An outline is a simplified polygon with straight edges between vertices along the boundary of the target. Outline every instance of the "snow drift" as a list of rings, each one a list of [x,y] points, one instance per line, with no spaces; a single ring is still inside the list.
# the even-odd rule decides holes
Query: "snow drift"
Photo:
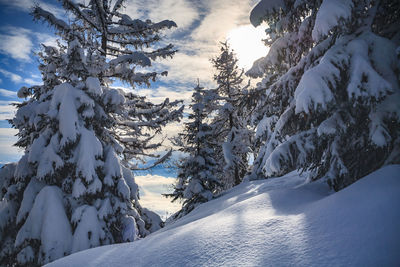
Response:
[[[294,172],[283,177],[243,183],[217,199],[201,205],[188,215],[140,241],[100,247],[80,252],[51,263],[47,266],[277,266],[393,266],[400,263],[400,208],[400,165],[392,165],[378,170],[339,192],[334,194],[323,182],[306,183],[303,177]]]

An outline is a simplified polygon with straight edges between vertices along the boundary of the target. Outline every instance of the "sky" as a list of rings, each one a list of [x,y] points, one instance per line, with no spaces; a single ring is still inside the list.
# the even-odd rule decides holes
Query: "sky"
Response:
[[[264,29],[250,26],[249,13],[258,0],[144,0],[140,1],[128,0],[125,5],[125,12],[133,18],[148,19],[159,21],[166,19],[175,21],[178,27],[165,33],[164,41],[175,45],[178,50],[177,54],[171,59],[156,62],[156,69],[168,70],[168,77],[163,77],[149,88],[143,87],[133,88],[138,94],[145,95],[155,102],[160,102],[168,96],[171,100],[181,99],[188,103],[197,80],[205,87],[211,88],[216,85],[211,81],[214,73],[209,59],[218,55],[218,43],[227,39],[238,56],[240,68],[249,69],[253,61],[265,55],[268,51],[261,41],[264,35]],[[33,2],[37,3],[43,8],[54,13],[58,17],[63,18],[67,17],[58,1],[32,0],[0,0],[0,159],[0,164],[17,161],[24,152],[12,146],[16,141],[16,130],[11,128],[7,121],[13,117],[15,110],[11,103],[20,102],[24,99],[18,99],[16,92],[23,86],[41,85],[40,73],[37,68],[38,62],[34,53],[40,50],[40,43],[48,44],[55,44],[56,37],[46,24],[34,22],[29,14]],[[142,206],[147,207],[165,216],[166,212],[171,213],[179,209],[179,204],[172,204],[160,195],[171,189],[169,185],[173,183],[174,172],[166,171],[163,167],[148,173],[136,174],[136,181],[139,185]],[[174,124],[166,127],[165,131],[170,136],[182,130],[179,125]]]

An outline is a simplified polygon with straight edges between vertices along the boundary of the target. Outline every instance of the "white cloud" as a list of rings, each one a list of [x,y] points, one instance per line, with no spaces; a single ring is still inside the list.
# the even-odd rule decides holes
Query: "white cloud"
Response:
[[[26,12],[30,12],[31,8],[36,4],[37,4],[44,9],[51,12],[56,15],[60,17],[64,15],[65,11],[61,8],[43,1],[37,0],[34,1],[30,0],[11,0],[13,1],[7,0],[0,0],[0,4]]]
[[[4,76],[8,78],[16,84],[20,84],[22,83],[29,86],[30,85],[35,85],[42,84],[41,80],[36,78],[32,79],[33,78],[24,78],[17,74],[4,69],[0,69],[0,73],[4,75]],[[0,94],[5,94],[4,92],[2,93],[0,91]],[[33,77],[35,76],[30,76]]]
[[[209,88],[213,86],[213,69],[209,59],[218,54],[218,45],[220,41],[224,41],[232,30],[243,25],[249,25],[249,15],[252,5],[258,0],[207,0],[203,1],[175,0],[162,1],[156,0],[151,0],[140,4],[136,3],[128,7],[129,12],[133,17],[138,16],[144,18],[154,16],[158,19],[165,19],[162,15],[169,14],[168,11],[174,12],[174,8],[167,9],[162,3],[171,3],[171,7],[177,4],[188,9],[189,13],[178,10],[176,13],[171,13],[170,19],[178,21],[178,34],[175,33],[166,35],[166,41],[173,43],[179,52],[171,59],[158,62],[155,65],[158,70],[168,70],[168,77],[161,79],[163,82],[182,85],[195,84],[198,77],[202,85]],[[177,19],[184,19],[183,30],[179,28],[180,24]],[[193,89],[189,87],[184,91],[190,91]],[[192,15],[191,12],[197,12],[197,15]]]
[[[0,52],[9,56],[17,60],[23,60],[30,61],[30,55],[33,45],[33,44],[29,36],[30,31],[22,28],[9,27],[5,30],[7,30],[8,34],[0,34],[0,39],[2,40],[0,43]]]
[[[125,5],[125,12],[133,18],[150,19],[155,22],[168,19],[169,20],[173,20],[178,26],[178,31],[183,30],[190,26],[199,16],[198,12],[193,4],[187,1],[183,0],[155,0],[139,1],[129,0]]]
[[[16,103],[16,101],[8,101],[0,100],[0,120],[4,120],[11,119],[14,117],[16,110],[15,106],[11,105],[12,103]]]
[[[18,132],[17,131],[16,129],[8,128],[0,128],[0,164],[4,164],[12,161],[16,161],[22,154],[22,150],[12,145],[17,141],[17,137],[14,135]]]
[[[171,34],[167,33],[165,41],[173,43],[179,51],[172,59],[162,61],[155,63],[157,70],[168,70],[168,77],[162,79],[165,83],[181,84],[195,84],[198,77],[204,86],[208,87],[212,86],[213,69],[209,59],[218,53],[218,42],[226,39],[229,32],[233,29],[242,25],[249,24],[249,14],[252,6],[258,0],[209,0],[201,1],[179,0],[162,0],[134,1],[132,0],[126,3],[126,12],[133,17],[142,19],[149,18],[155,21],[166,19],[174,20],[178,25],[178,29]],[[193,88],[186,88],[185,90],[189,92]]]
[[[169,98],[171,100],[169,101],[181,100],[185,101],[187,104],[190,100],[191,96],[192,92],[191,93],[192,88],[191,87],[179,86],[170,86],[172,87],[158,86],[160,87],[146,88],[138,88],[134,90],[134,94],[135,93],[142,96],[146,96],[149,100],[155,103],[159,103],[164,102],[165,98]],[[193,85],[194,83],[196,81],[193,81]]]
[[[25,78],[23,82],[27,85],[31,85],[29,86],[43,84],[42,81],[29,78]]]
[[[17,93],[14,91],[4,89],[0,88],[0,95],[7,97],[17,97]]]
[[[178,29],[173,31],[167,31],[165,38],[165,42],[170,42],[174,44],[179,51],[172,59],[164,60],[155,63],[154,66],[159,71],[168,70],[169,76],[160,78],[164,83],[181,86],[183,85],[188,86],[182,90],[172,90],[179,94],[185,91],[191,91],[198,77],[203,86],[209,88],[215,86],[212,80],[213,74],[213,69],[209,59],[218,54],[218,42],[224,40],[232,29],[241,25],[248,24],[248,18],[251,8],[251,4],[257,2],[257,0],[221,0],[217,1],[211,0],[200,1],[180,0],[156,0],[140,1],[128,0],[125,4],[125,11],[134,18],[139,18],[144,19],[149,18],[156,22],[165,19],[175,20],[178,25]],[[16,28],[10,32],[13,32],[20,38],[25,38],[25,42],[35,40],[42,43],[54,45],[56,38],[47,34],[30,32],[29,30]],[[20,58],[28,59],[32,48],[27,46],[22,49],[8,54],[16,58]],[[27,10],[30,5],[29,0],[19,0],[12,4],[7,4]],[[31,85],[38,83],[34,80],[28,78],[25,82]],[[153,94],[154,98],[162,99],[161,92],[157,91],[157,96]],[[12,46],[4,42],[6,47]],[[8,49],[2,49],[5,51],[12,51]],[[59,15],[63,12],[57,11]],[[7,1],[1,0],[0,1],[5,3]]]
[[[245,1],[241,0],[221,0],[217,1],[211,0],[207,0],[203,2],[205,3],[206,8],[211,11],[205,16],[200,25],[196,28],[192,34],[193,40],[204,41],[211,44],[213,43],[215,44],[219,41],[223,40],[226,36],[229,30],[244,24],[248,24],[248,15],[251,8],[249,0]]]
[[[47,46],[57,46],[57,40],[58,38],[56,36],[48,34],[37,32],[32,32],[32,34],[37,40],[40,44],[43,44]]]
[[[178,149],[171,143],[170,139],[176,136],[184,130],[184,126],[183,123],[179,123],[175,122],[176,123],[171,123],[166,125],[163,129],[162,132],[164,133],[164,137],[160,135],[155,137],[154,142],[161,141],[163,141],[163,148],[166,149],[171,149],[169,148]]]
[[[26,61],[31,62],[33,57],[32,52],[40,49],[39,44],[42,44],[55,46],[57,38],[55,36],[43,33],[38,32],[34,32],[28,29],[20,27],[7,26],[1,28],[2,33],[0,34],[0,38],[3,42],[0,42],[0,53],[7,55],[19,61]]]
[[[209,59],[212,54],[206,53],[197,54],[191,55],[182,51],[181,53],[177,53],[174,58],[166,62],[161,62],[160,65],[168,70],[168,77],[161,79],[169,82],[183,84],[189,84],[190,87],[184,90],[192,90],[197,82],[197,78],[199,78],[202,85],[204,86],[204,84],[209,85],[212,78],[212,66]]]
[[[19,75],[3,69],[0,69],[0,73],[4,75],[6,77],[10,79],[15,83],[20,83],[22,81],[22,77]]]
[[[167,177],[156,175],[151,175],[149,174],[144,176],[136,176],[135,179],[136,183],[139,185],[140,195],[140,202],[142,206],[156,212],[162,216],[166,216],[166,213],[170,214],[174,213],[180,209],[181,207],[180,203],[171,203],[170,200],[160,194],[172,192],[172,185],[175,181],[175,179],[171,177]]]
[[[12,7],[17,8],[24,11],[29,12],[29,10],[32,5],[32,1],[26,0],[16,0],[12,1],[6,0],[0,0],[0,3],[3,5],[11,6]]]

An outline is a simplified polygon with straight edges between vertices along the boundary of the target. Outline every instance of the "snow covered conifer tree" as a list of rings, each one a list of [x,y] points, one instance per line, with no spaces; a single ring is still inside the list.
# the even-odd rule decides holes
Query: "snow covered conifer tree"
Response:
[[[158,147],[160,143],[152,142],[154,135],[168,122],[180,119],[182,108],[176,108],[178,102],[171,103],[167,100],[160,104],[153,104],[142,97],[109,87],[116,78],[133,86],[142,83],[149,84],[159,74],[155,72],[137,72],[136,68],[150,66],[153,60],[174,55],[172,44],[153,50],[149,48],[160,40],[159,32],[164,29],[177,26],[171,20],[158,23],[131,19],[128,15],[119,12],[124,1],[90,1],[87,6],[67,0],[62,0],[63,7],[73,14],[72,24],[67,23],[36,5],[33,10],[34,19],[45,21],[55,28],[62,41],[56,47],[44,46],[39,54],[43,85],[20,89],[18,95],[29,99],[18,105],[18,111],[11,123],[19,132],[17,145],[26,151],[18,163],[4,166],[0,172],[0,265],[21,266],[41,265],[75,252],[101,245],[132,241],[160,228],[162,222],[158,215],[140,206],[138,199],[138,187],[135,182],[128,161],[140,155],[149,155],[148,151]]]
[[[240,183],[247,171],[248,165],[248,156],[251,139],[251,133],[247,127],[248,123],[248,113],[244,101],[244,96],[248,86],[243,86],[243,70],[239,70],[237,63],[237,59],[226,41],[220,47],[221,54],[211,60],[216,71],[214,78],[218,86],[215,90],[215,109],[217,113],[212,123],[214,135],[221,144],[219,161],[221,181],[224,189],[228,189]]]
[[[177,181],[174,187],[174,193],[164,195],[168,197],[172,197],[172,201],[183,200],[183,205],[181,210],[174,215],[176,219],[192,211],[198,204],[206,202],[212,199],[219,186],[219,182],[215,174],[217,169],[215,155],[213,147],[215,146],[215,138],[211,126],[205,120],[209,114],[209,110],[207,98],[207,91],[198,84],[194,89],[195,90],[192,96],[191,113],[189,113],[189,122],[185,123],[185,129],[184,133],[179,134],[178,139],[175,143],[181,147],[180,150],[188,155],[186,158],[182,159],[178,166],[179,169],[178,174]]]
[[[268,23],[266,43],[270,46],[269,55],[256,61],[247,74],[256,77],[264,77],[258,88],[265,91],[256,106],[257,136],[261,145],[258,157],[255,162],[252,177],[256,179],[262,177],[280,176],[295,169],[307,170],[311,180],[323,178],[336,190],[340,190],[362,177],[386,164],[399,162],[400,156],[400,93],[399,84],[400,6],[398,1],[343,0],[301,1],[288,0],[276,1],[261,0],[251,12],[250,20],[256,27],[263,21]]]

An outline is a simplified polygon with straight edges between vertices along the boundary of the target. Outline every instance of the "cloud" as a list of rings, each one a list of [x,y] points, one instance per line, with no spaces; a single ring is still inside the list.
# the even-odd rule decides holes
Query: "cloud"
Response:
[[[204,0],[205,8],[209,11],[200,24],[193,32],[192,36],[194,40],[203,41],[211,44],[215,44],[219,41],[225,38],[229,30],[244,24],[248,24],[248,17],[251,7],[251,1],[235,0],[221,0],[217,1],[213,0]]]
[[[15,83],[19,83],[22,82],[23,79],[22,78],[20,75],[13,73],[3,69],[0,69],[0,73],[4,75],[6,77],[10,79]]]
[[[16,84],[22,84],[22,83],[26,85],[35,85],[42,84],[42,81],[34,76],[36,75],[31,75],[32,78],[24,78],[17,74],[4,69],[0,69],[0,73],[2,74]],[[4,96],[4,91],[3,94]],[[1,95],[1,91],[0,93]],[[32,79],[33,78],[35,79]]]
[[[48,34],[37,32],[32,32],[32,34],[40,44],[43,44],[47,46],[57,46],[57,40],[58,38],[56,36]]]
[[[42,81],[37,79],[25,78],[23,82],[27,85],[37,85],[42,84]]]
[[[0,0],[0,4],[4,6],[5,6],[26,12],[30,12],[32,7],[36,4],[37,4],[44,9],[48,11],[49,11],[57,16],[61,17],[61,16],[65,15],[65,11],[61,8],[57,6],[38,0],[33,1],[31,0],[11,0],[13,1],[7,0]]]
[[[160,61],[155,64],[158,70],[168,70],[169,73],[167,77],[162,79],[165,83],[169,83],[181,85],[186,84],[195,84],[198,77],[205,87],[209,87],[213,86],[213,69],[209,59],[218,53],[218,42],[226,39],[229,32],[234,28],[244,25],[249,24],[249,15],[252,4],[256,4],[257,0],[206,0],[202,1],[184,0],[159,0],[137,1],[130,0],[126,4],[126,11],[131,17],[145,19],[149,18],[154,21],[169,19],[173,20],[178,24],[178,28],[171,32],[167,32],[164,41],[173,43],[179,52],[171,59]],[[193,89],[189,87],[184,90],[189,91]]]
[[[4,120],[11,119],[14,117],[16,110],[15,106],[11,105],[12,103],[16,103],[16,101],[8,101],[0,100],[0,120]]]
[[[179,51],[172,59],[164,60],[155,63],[154,67],[159,71],[168,70],[169,75],[160,79],[165,83],[172,84],[171,87],[180,86],[189,86],[179,92],[192,90],[191,85],[195,84],[198,77],[203,85],[208,88],[215,86],[212,79],[213,75],[213,69],[209,59],[218,54],[218,42],[224,40],[232,29],[248,23],[248,18],[251,7],[258,0],[221,0],[217,1],[213,0],[198,1],[188,0],[156,0],[140,1],[128,0],[125,4],[125,11],[133,18],[145,19],[149,18],[154,21],[169,19],[174,20],[178,25],[177,29],[165,32],[165,43],[172,42]],[[46,34],[31,32],[25,29],[15,28],[11,37],[23,40],[28,43],[35,40],[39,42],[54,45],[56,38]],[[14,58],[28,60],[33,46],[29,45],[15,51],[8,49],[13,46],[6,41],[1,45],[5,47],[0,52],[8,54]],[[26,11],[31,4],[28,0],[9,1],[0,0],[3,3]],[[54,11],[59,15],[66,14],[59,10]],[[41,0],[39,4],[46,8],[45,3]],[[27,80],[28,84],[34,84],[33,80]],[[50,5],[50,9],[56,10],[55,6]]]
[[[0,88],[0,95],[7,97],[17,97],[17,93],[14,91],[12,91]]]
[[[213,79],[213,69],[210,59],[218,54],[218,43],[225,40],[230,32],[234,29],[244,25],[249,25],[249,14],[252,6],[258,0],[207,0],[201,1],[179,0],[168,0],[164,1],[152,0],[137,4],[130,5],[129,12],[133,17],[138,15],[142,18],[151,18],[164,19],[169,15],[165,10],[172,10],[169,18],[178,22],[178,30],[165,36],[165,41],[173,43],[179,52],[171,59],[158,62],[155,64],[158,70],[168,70],[168,76],[161,79],[163,82],[180,86],[185,85],[194,85],[199,77],[201,84],[207,88],[215,86]],[[189,12],[179,11],[175,13],[174,8],[165,8],[161,3],[170,3],[174,7],[174,4],[181,6]],[[191,91],[192,87],[186,87],[184,91]],[[179,18],[184,21],[182,26],[179,22]]]
[[[193,4],[188,1],[182,0],[154,0],[140,1],[130,0],[126,2],[124,11],[133,18],[150,19],[155,22],[168,19],[169,20],[173,20],[178,26],[179,31],[187,29],[192,23],[200,17],[196,8]]]
[[[172,185],[175,181],[175,179],[171,177],[166,177],[158,175],[153,175],[149,174],[144,176],[135,176],[135,181],[139,186],[140,198],[140,202],[142,206],[156,212],[162,216],[166,216],[166,213],[170,214],[174,213],[180,209],[181,207],[180,203],[171,203],[170,200],[160,194],[172,192]]]
[[[25,60],[30,61],[30,55],[33,45],[33,44],[29,36],[30,32],[28,29],[12,27],[7,30],[10,33],[6,34],[0,34],[0,39],[2,40],[0,43],[0,52],[9,56],[17,60]]]
[[[163,129],[162,131],[163,135],[159,135],[154,138],[154,142],[159,142],[163,141],[163,147],[160,149],[164,150],[171,149],[169,148],[178,149],[171,143],[170,139],[176,136],[184,130],[184,126],[183,123],[178,123],[174,122],[176,123],[171,123],[166,125]]]
[[[0,53],[10,56],[10,57],[19,61],[25,61],[32,62],[32,51],[41,49],[38,44],[42,44],[55,46],[56,44],[57,37],[44,33],[34,32],[26,28],[9,26],[6,26],[1,28],[2,33],[0,34],[0,38],[3,42],[0,42]]]
[[[5,164],[11,162],[16,161],[20,158],[22,154],[22,150],[12,145],[17,141],[17,137],[14,135],[18,132],[17,131],[16,129],[8,128],[0,128],[0,164]]]
[[[192,88],[188,86],[186,86],[188,87],[176,85],[178,86],[173,86],[169,87],[165,86],[161,86],[150,88],[138,88],[133,91],[135,93],[142,96],[146,96],[149,100],[155,103],[159,103],[164,102],[165,98],[169,98],[171,100],[169,101],[182,100],[186,102],[186,103],[190,102],[190,100],[192,92],[190,91]],[[193,85],[194,83],[196,81],[193,81]]]
[[[212,66],[209,59],[211,54],[207,53],[195,54],[190,54],[183,50],[175,55],[173,59],[169,60],[169,62],[161,62],[160,65],[161,66],[168,70],[168,76],[162,79],[163,81],[168,82],[177,83],[182,85],[185,84],[190,85],[184,90],[192,90],[197,82],[197,78],[199,78],[201,83],[209,85],[211,81],[212,77]]]

